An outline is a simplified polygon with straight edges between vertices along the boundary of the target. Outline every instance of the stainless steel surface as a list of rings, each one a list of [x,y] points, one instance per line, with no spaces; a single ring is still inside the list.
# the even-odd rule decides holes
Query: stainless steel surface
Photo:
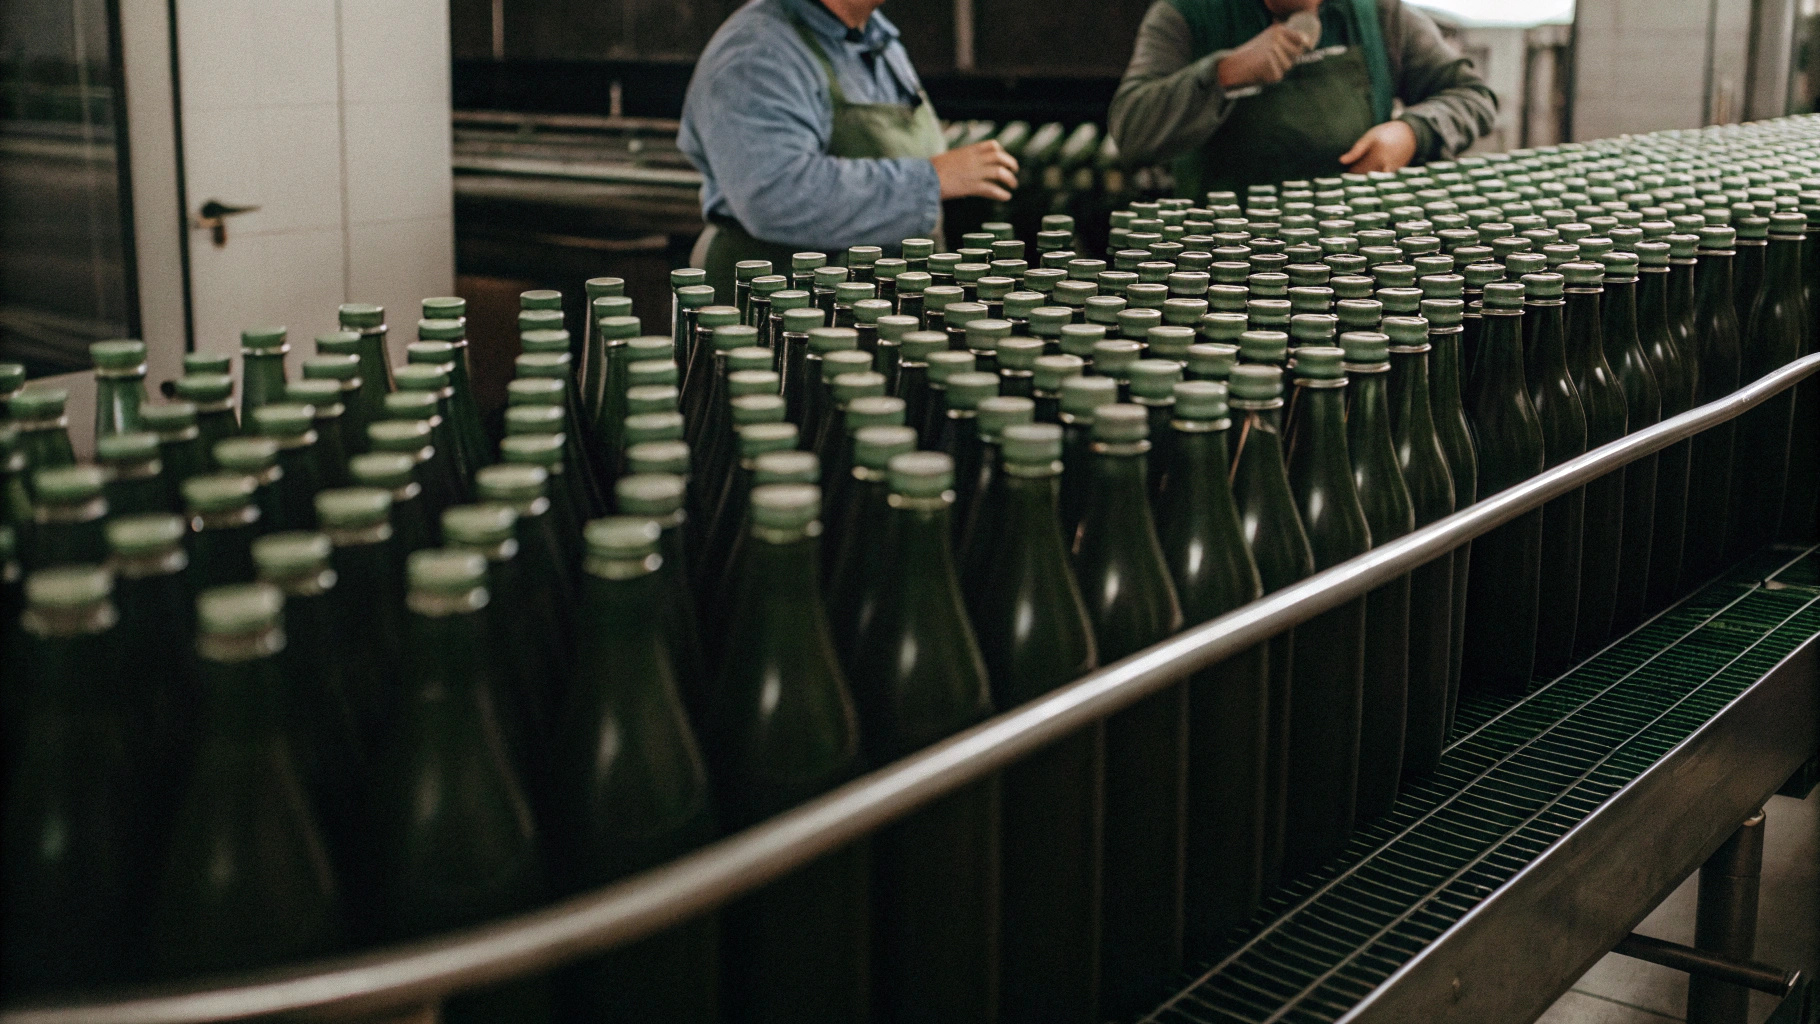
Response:
[[[1687,973],[1693,976],[1708,975],[1732,984],[1779,996],[1786,996],[1801,982],[1801,973],[1749,960],[1736,959],[1693,947],[1633,932],[1618,943],[1613,952]]]
[[[1695,944],[1698,949],[1729,958],[1748,959],[1754,954],[1763,853],[1765,813],[1759,808],[1700,868]],[[1688,978],[1687,1024],[1746,1024],[1749,1013],[1749,991],[1742,984],[1697,972]]]
[[[1755,811],[1812,752],[1820,738],[1820,637],[1803,644],[1714,718],[1535,859],[1341,1018],[1346,1024],[1500,1024],[1526,1024],[1538,1016],[1736,830],[1734,824]]]
[[[659,868],[539,911],[478,928],[346,958],[154,992],[139,997],[7,1010],[0,1024],[180,1024],[286,1013],[311,1018],[367,1016],[436,999],[442,994],[548,968],[652,933],[725,902],[1223,659],[1367,591],[1613,469],[1734,417],[1820,369],[1820,353],[1790,363],[1739,391],[1583,455],[1442,520],[1179,635],[776,817]],[[1531,1020],[1725,838],[1709,822],[1736,823],[1757,807],[1814,750],[1814,649],[1810,644],[1746,693],[1735,709],[1676,750],[1677,772],[1652,772],[1584,823],[1510,885],[1517,897],[1487,901],[1346,1018],[1377,1021],[1505,1020],[1505,1006],[1526,1006]],[[1635,862],[1607,864],[1597,855],[1624,830],[1659,830],[1685,866],[1664,880]],[[1556,915],[1552,908],[1590,900],[1583,913]],[[1553,989],[1538,988],[1530,961],[1542,968]],[[1690,793],[1680,774],[1705,785]]]

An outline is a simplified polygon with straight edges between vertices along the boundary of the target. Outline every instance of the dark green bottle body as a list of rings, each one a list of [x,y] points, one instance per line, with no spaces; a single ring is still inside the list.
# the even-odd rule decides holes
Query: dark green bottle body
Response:
[[[1642,624],[1656,527],[1656,499],[1660,453],[1655,453],[1626,465],[1624,472],[1623,510],[1612,621],[1608,636],[1619,636]],[[1640,336],[1637,320],[1637,280],[1607,278],[1602,311],[1602,331],[1606,360],[1624,391],[1627,434],[1660,422],[1663,396]]]
[[[1585,499],[1583,486],[1547,502],[1542,509],[1542,563],[1548,570],[1541,574],[1533,675],[1550,680],[1571,665],[1579,603]],[[1584,409],[1567,364],[1563,299],[1527,300],[1525,304],[1523,351],[1526,361],[1525,378],[1543,434],[1546,470],[1587,451],[1587,427]]]
[[[1698,364],[1689,335],[1680,329],[1684,324],[1675,313],[1684,301],[1690,312],[1693,294],[1692,259],[1681,266],[1679,260],[1664,271],[1646,267],[1641,270],[1637,295],[1639,336],[1660,392],[1663,421],[1694,407],[1697,392]],[[1678,596],[1686,530],[1692,447],[1691,439],[1675,443],[1657,454],[1655,517],[1650,552],[1644,614],[1651,614],[1668,606]]]
[[[1788,485],[1794,408],[1798,393],[1792,389],[1779,393],[1737,419],[1736,460],[1727,541],[1727,558],[1739,558],[1776,538]],[[1741,384],[1753,382],[1800,356],[1805,339],[1808,316],[1800,273],[1801,236],[1772,235],[1761,289],[1745,323]]]
[[[1570,660],[1576,662],[1592,655],[1610,638],[1617,605],[1628,467],[1610,472],[1586,485],[1584,495],[1579,603]],[[1602,287],[1568,287],[1566,297],[1566,332],[1569,367],[1586,419],[1588,451],[1622,438],[1628,428],[1628,403],[1625,389],[1606,359],[1601,316]]]
[[[1679,585],[1683,592],[1694,589],[1719,572],[1726,563],[1726,548],[1738,422],[1732,419],[1692,437],[1686,528]],[[1731,250],[1701,250],[1696,278],[1695,338],[1698,355],[1698,405],[1719,400],[1740,387],[1741,361],[1740,333],[1732,301]]]
[[[1460,341],[1463,329],[1456,327],[1430,328],[1431,359],[1430,400],[1433,411],[1437,436],[1442,447],[1453,492],[1453,510],[1462,510],[1477,502],[1480,492],[1478,460],[1472,429],[1464,405],[1465,381],[1461,368]],[[1450,625],[1450,659],[1443,736],[1450,732],[1462,679],[1467,598],[1473,543],[1468,542],[1453,550],[1451,557],[1451,597],[1453,604]]]
[[[1429,772],[1437,765],[1446,740],[1451,696],[1450,677],[1453,656],[1454,564],[1457,553],[1450,553],[1428,561],[1410,574],[1407,695],[1404,734],[1403,775],[1408,776]],[[1454,512],[1454,488],[1446,454],[1436,428],[1428,369],[1431,345],[1391,345],[1390,404],[1395,456],[1411,502],[1414,527],[1422,528]]]

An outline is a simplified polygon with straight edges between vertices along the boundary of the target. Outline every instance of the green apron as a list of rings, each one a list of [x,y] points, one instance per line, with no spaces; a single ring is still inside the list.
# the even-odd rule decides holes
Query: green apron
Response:
[[[1231,190],[1243,195],[1247,185],[1339,175],[1346,169],[1338,160],[1365,132],[1379,122],[1374,113],[1370,77],[1361,47],[1351,45],[1344,53],[1292,67],[1281,82],[1265,86],[1257,95],[1237,100],[1230,116],[1200,148],[1175,161],[1176,195],[1198,200],[1209,190]]]
[[[855,103],[847,101],[829,57],[809,29],[797,20],[795,29],[823,67],[828,79],[832,109],[832,126],[827,153],[833,157],[881,159],[933,157],[947,149],[939,121],[927,96],[919,90],[920,102],[913,107],[895,103]],[[735,263],[746,260],[769,260],[776,272],[788,274],[792,255],[804,249],[759,240],[730,218],[716,216],[708,230],[714,232],[702,261],[706,274],[705,283],[715,288],[718,302],[732,302]],[[844,253],[830,252],[831,262],[839,262]]]

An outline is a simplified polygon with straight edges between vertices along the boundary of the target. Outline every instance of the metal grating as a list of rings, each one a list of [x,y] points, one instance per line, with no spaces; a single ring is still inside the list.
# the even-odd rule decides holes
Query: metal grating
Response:
[[[1392,813],[1362,828],[1331,865],[1272,894],[1236,948],[1207,967],[1147,1019],[1162,1024],[1310,1024],[1335,1021],[1554,842],[1714,716],[1820,628],[1820,551],[1767,551],[1754,556],[1559,679],[1518,700],[1464,702],[1459,713],[1459,735],[1432,775],[1407,785]]]

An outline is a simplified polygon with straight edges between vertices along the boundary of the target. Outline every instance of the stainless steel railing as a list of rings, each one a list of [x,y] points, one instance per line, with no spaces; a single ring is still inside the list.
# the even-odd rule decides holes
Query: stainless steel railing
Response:
[[[283,1014],[308,1019],[390,1019],[410,1014],[454,992],[544,971],[662,930],[743,894],[1192,674],[1347,601],[1614,469],[1723,423],[1820,371],[1820,353],[1796,360],[1726,397],[1600,447],[1428,526],[1194,628],[761,823],[655,869],[533,912],[472,929],[350,956],[109,998],[7,1009],[0,1024],[197,1024]]]

